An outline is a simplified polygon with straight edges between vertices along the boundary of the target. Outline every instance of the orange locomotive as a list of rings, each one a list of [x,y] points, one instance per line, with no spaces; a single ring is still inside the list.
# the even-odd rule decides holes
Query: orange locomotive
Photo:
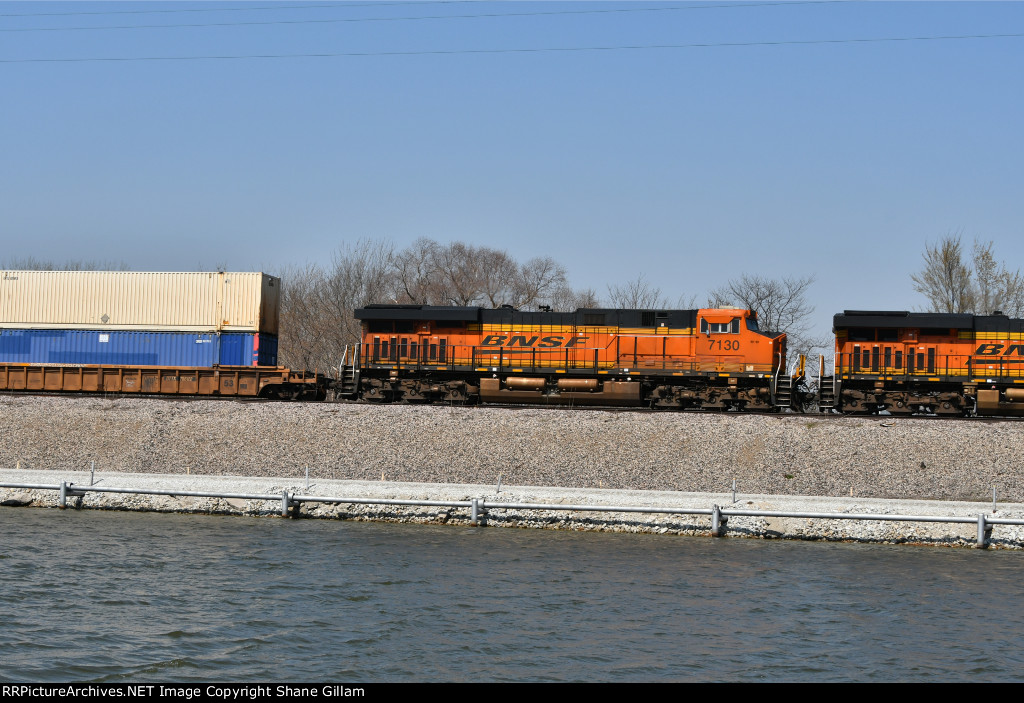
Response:
[[[787,374],[785,334],[759,331],[755,312],[743,309],[660,310],[580,309],[574,312],[521,311],[510,308],[453,307],[409,305],[371,305],[354,311],[362,323],[362,345],[343,373],[340,394],[381,401],[444,402],[546,403],[684,408],[770,410],[800,406],[805,394],[796,387],[803,378],[802,362],[795,374]]]
[[[1024,320],[1008,318],[1000,313],[984,316],[967,314],[915,313],[904,311],[846,311],[835,316],[836,356],[834,377],[821,379],[819,406],[824,411],[835,409],[847,413],[874,413],[885,411],[895,414],[930,413],[941,415],[1024,415]]]

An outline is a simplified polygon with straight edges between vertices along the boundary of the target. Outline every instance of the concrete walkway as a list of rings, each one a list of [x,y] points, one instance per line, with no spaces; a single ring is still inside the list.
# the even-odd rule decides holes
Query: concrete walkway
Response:
[[[276,496],[273,500],[125,494],[91,492],[68,500],[69,507],[103,509],[272,516],[281,514],[281,492],[302,496],[431,501],[466,501],[476,498],[488,503],[537,503],[563,505],[708,509],[827,513],[944,516],[1024,519],[1024,504],[1001,504],[983,503],[859,498],[737,494],[734,502],[732,493],[699,493],[513,486],[461,484],[407,483],[346,480],[315,480],[307,487],[302,479],[98,472],[93,479],[97,487],[140,489],[173,493],[190,492]],[[721,532],[727,537],[781,538],[968,546],[976,545],[978,523],[965,524],[843,520],[815,518],[731,516]],[[643,513],[509,509],[484,509],[482,516],[486,525],[495,526],[703,535],[711,534],[711,517],[706,515],[671,515]],[[355,504],[303,503],[299,509],[301,516],[340,519],[470,525],[470,510],[464,507],[359,505]],[[62,481],[88,487],[90,472],[0,469],[0,483],[57,485]],[[0,506],[58,507],[59,497],[56,491],[0,487]],[[1024,549],[1024,526],[994,525],[989,544],[994,548]]]

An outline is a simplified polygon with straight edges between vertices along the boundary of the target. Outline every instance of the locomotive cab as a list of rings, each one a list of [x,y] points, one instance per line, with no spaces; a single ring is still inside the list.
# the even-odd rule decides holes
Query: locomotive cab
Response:
[[[785,335],[760,331],[755,311],[744,309],[700,309],[698,313],[698,336],[695,345],[695,354],[703,367],[720,371],[775,372],[780,368],[785,370]]]

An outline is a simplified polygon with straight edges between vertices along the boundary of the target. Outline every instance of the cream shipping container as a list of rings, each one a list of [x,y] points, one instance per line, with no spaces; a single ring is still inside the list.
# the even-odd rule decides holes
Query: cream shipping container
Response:
[[[131,330],[209,332],[245,332],[277,335],[280,279],[263,273],[243,272],[25,271],[0,271],[0,328],[29,329]]]

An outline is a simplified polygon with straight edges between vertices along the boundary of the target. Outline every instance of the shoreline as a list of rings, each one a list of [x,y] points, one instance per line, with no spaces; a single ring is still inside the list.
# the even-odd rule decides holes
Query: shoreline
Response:
[[[87,470],[93,462],[98,471],[146,473],[266,476],[303,480],[307,467],[313,480],[329,479],[444,484],[504,484],[609,489],[714,493],[731,491],[734,479],[738,490],[746,494],[832,496],[989,502],[995,487],[999,501],[1024,502],[1024,422],[797,415],[692,414],[643,411],[380,405],[335,403],[241,403],[219,400],[179,400],[132,398],[37,397],[0,395],[0,466],[59,471]]]
[[[746,494],[716,493],[520,486],[472,484],[451,484],[311,479],[308,489],[303,478],[150,474],[96,471],[94,479],[97,486],[161,491],[277,495],[284,491],[307,496],[424,501],[467,501],[475,498],[490,502],[597,506],[707,509],[711,508],[792,512],[976,517],[980,514],[1005,519],[1024,519],[1024,503],[999,503],[993,514],[992,503],[840,497]],[[977,524],[902,522],[811,518],[732,516],[723,527],[721,536],[761,539],[789,539],[962,547],[976,546]],[[640,513],[484,508],[481,524],[493,527],[641,533],[686,536],[710,536],[712,528],[710,516]],[[68,508],[268,517],[281,515],[282,499],[267,500],[90,492],[68,500]],[[471,526],[471,511],[464,507],[337,504],[312,502],[302,503],[292,517],[323,519]],[[56,485],[62,481],[88,487],[91,472],[0,468],[0,483]],[[59,495],[56,491],[0,487],[0,507],[59,507]],[[990,549],[1024,549],[1024,526],[994,525],[988,543]]]
[[[298,513],[308,517],[469,525],[468,500],[482,500],[488,526],[709,535],[712,509],[784,512],[942,516],[1024,519],[1024,422],[797,415],[697,414],[601,410],[379,405],[335,403],[239,403],[221,400],[0,396],[0,468],[0,482],[54,486],[64,481],[88,486],[91,465],[101,485],[189,492],[273,496],[266,500],[190,498],[90,492],[72,500],[86,508],[254,515],[280,514],[282,490],[305,496],[461,502],[462,507],[356,505],[303,502]],[[973,524],[726,515],[725,536],[975,546],[980,526]],[[485,507],[497,501],[508,503],[700,509],[701,515],[577,512]],[[58,506],[58,492],[2,489],[0,501],[11,505]],[[994,525],[991,546],[1024,549],[1024,526]]]

